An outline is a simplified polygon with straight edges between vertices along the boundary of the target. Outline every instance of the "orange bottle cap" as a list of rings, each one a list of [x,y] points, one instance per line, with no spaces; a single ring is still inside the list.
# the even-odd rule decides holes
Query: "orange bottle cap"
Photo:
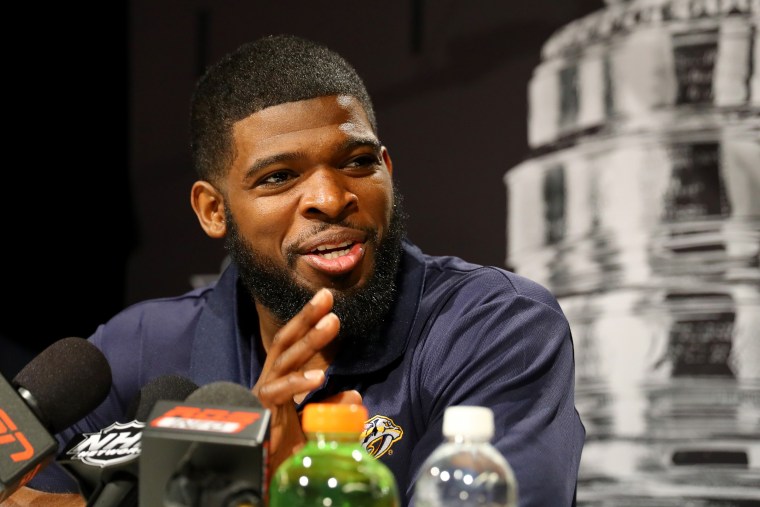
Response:
[[[368,417],[368,411],[362,404],[316,403],[310,403],[305,406],[302,415],[302,427],[305,433],[312,432],[361,433],[364,429],[364,425]]]

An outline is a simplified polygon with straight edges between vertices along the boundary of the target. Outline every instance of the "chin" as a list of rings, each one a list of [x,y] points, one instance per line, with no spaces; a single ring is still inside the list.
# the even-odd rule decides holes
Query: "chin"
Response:
[[[334,293],[337,292],[347,294],[361,289],[366,282],[363,276],[359,281],[351,279],[351,274],[338,276],[325,277],[320,281],[316,283],[310,283],[304,284],[310,292],[315,293],[322,288],[326,288],[330,290]]]

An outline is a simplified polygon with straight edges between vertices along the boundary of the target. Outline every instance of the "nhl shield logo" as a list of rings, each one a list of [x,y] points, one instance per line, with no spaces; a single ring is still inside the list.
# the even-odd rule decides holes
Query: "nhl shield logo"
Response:
[[[111,466],[127,462],[139,457],[141,446],[140,439],[144,423],[136,420],[128,423],[115,423],[95,433],[85,433],[81,435],[81,439],[72,445],[65,453],[74,461],[79,461],[89,465],[102,467]]]

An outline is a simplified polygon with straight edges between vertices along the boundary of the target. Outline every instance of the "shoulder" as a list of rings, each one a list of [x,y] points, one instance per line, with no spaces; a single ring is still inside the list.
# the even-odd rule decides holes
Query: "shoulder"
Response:
[[[152,376],[167,373],[185,374],[189,370],[192,353],[192,345],[202,317],[217,287],[213,286],[193,290],[179,296],[146,300],[130,305],[99,326],[89,339],[101,350],[111,364],[115,383],[125,386],[136,385]]]
[[[454,256],[438,256],[423,254],[426,267],[425,288],[425,296],[437,298],[457,296],[461,301],[473,305],[496,302],[503,304],[537,305],[565,317],[554,294],[546,287],[530,279],[501,267],[476,264]]]
[[[522,359],[540,351],[552,356],[572,342],[570,325],[555,296],[548,288],[532,280],[503,268],[472,263],[455,256],[439,256],[424,254],[418,250],[413,255],[424,268],[425,273],[412,328],[411,343],[414,359],[426,364],[461,364],[460,361],[494,361],[495,369],[502,370],[504,362],[512,358],[518,364],[522,364]]]
[[[151,299],[135,303],[127,307],[112,317],[105,325],[114,328],[127,328],[119,330],[133,332],[149,324],[156,325],[164,325],[173,328],[184,321],[192,321],[202,312],[207,303],[209,296],[214,292],[214,285],[207,287],[193,290],[178,296]]]

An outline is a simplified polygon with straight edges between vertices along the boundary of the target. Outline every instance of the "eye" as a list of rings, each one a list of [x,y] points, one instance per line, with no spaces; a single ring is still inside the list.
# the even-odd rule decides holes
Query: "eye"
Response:
[[[366,168],[381,164],[378,156],[373,154],[363,154],[351,160],[346,166],[350,168]]]
[[[280,171],[276,171],[268,174],[264,177],[257,181],[256,185],[259,186],[275,187],[283,184],[289,181],[295,177],[291,172],[282,170]]]

